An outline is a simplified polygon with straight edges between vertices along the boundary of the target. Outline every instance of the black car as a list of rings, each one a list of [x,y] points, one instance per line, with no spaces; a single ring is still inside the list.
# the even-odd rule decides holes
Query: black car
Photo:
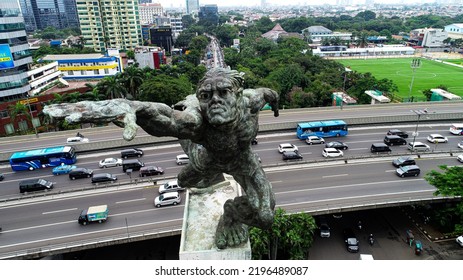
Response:
[[[164,174],[164,170],[160,167],[156,166],[146,166],[140,168],[139,176],[142,177],[156,175],[160,175]]]
[[[3,181],[4,180],[4,176],[1,172],[0,174],[0,181]]]
[[[69,177],[72,181],[73,180],[81,178],[88,178],[92,177],[93,173],[93,171],[92,169],[82,168],[73,168],[69,173]]]
[[[109,173],[102,173],[98,174],[94,174],[92,178],[92,183],[109,182],[113,182],[117,180],[117,178],[116,176]]]
[[[286,151],[288,152],[283,152],[283,160],[302,160],[303,158],[303,157],[299,152],[293,151]]]
[[[412,157],[404,156],[405,157],[400,157],[392,161],[393,166],[398,167],[410,165],[415,165],[416,163],[414,159]]]
[[[403,138],[408,138],[408,133],[398,129],[390,129],[387,133],[387,135],[397,135]]]
[[[347,228],[346,230],[345,228],[343,232],[344,240],[348,252],[352,252],[354,253],[359,251],[359,242],[356,236],[352,230],[353,229]]]
[[[326,143],[325,146],[327,148],[334,148],[342,150],[344,150],[348,149],[348,145],[342,142],[338,141],[331,141],[333,142]]]
[[[251,145],[257,145],[258,144],[258,140],[255,138],[254,137],[251,141]]]
[[[131,149],[126,149],[121,151],[121,157],[125,159],[129,158],[130,157],[139,157],[143,156],[143,151],[141,149],[137,148],[129,148]]]

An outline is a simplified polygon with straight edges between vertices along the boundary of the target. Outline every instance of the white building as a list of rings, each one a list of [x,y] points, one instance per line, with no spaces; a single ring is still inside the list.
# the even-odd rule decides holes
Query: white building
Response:
[[[143,25],[147,24],[151,24],[155,22],[155,17],[162,16],[163,14],[163,8],[161,4],[157,3],[149,3],[145,4],[140,4],[139,7],[140,23]]]
[[[445,31],[448,33],[448,37],[449,37],[453,39],[463,39],[463,23],[456,23],[454,24],[448,25],[444,27]]]
[[[407,55],[409,56],[414,55],[415,51],[416,50],[411,47],[404,46],[400,45],[400,46],[395,45],[391,46],[386,45],[382,47],[364,48],[348,48],[344,46],[321,46],[316,49],[312,50],[313,54],[324,57],[361,57],[374,56],[378,57],[383,56],[402,56]]]
[[[424,35],[422,45],[424,47],[431,47],[429,48],[436,47],[441,47],[445,45],[444,40],[448,38],[448,35],[446,31],[442,29],[427,29],[424,33]]]
[[[39,93],[43,89],[49,85],[59,80],[63,83],[67,83],[60,78],[62,74],[58,67],[58,62],[55,61],[44,65],[36,65],[32,67],[32,70],[28,71],[29,82],[31,89],[28,95],[35,95]]]

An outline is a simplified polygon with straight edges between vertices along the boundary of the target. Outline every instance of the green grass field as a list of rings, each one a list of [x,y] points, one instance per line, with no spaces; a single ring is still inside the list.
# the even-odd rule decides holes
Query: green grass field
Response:
[[[406,99],[409,94],[409,86],[412,80],[413,72],[410,65],[413,58],[400,58],[398,59],[379,59],[337,60],[342,64],[351,68],[351,69],[361,73],[370,72],[378,79],[386,78],[391,80],[397,85],[399,92],[394,93]],[[463,96],[463,68],[452,66],[426,59],[421,59],[421,67],[416,69],[411,95],[421,98],[425,96],[421,92],[426,89],[435,88],[440,85],[447,86],[448,91],[457,95]]]

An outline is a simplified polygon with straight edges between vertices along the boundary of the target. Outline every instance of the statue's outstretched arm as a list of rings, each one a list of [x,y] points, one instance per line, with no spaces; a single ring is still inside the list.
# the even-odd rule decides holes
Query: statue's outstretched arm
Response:
[[[112,122],[119,126],[124,128],[123,136],[125,140],[132,140],[135,136],[138,128],[137,119],[137,114],[143,114],[149,111],[150,125],[159,124],[158,127],[165,126],[165,135],[159,135],[153,134],[151,135],[162,136],[168,135],[175,136],[177,129],[173,109],[162,103],[143,102],[137,101],[131,101],[124,99],[113,99],[102,101],[85,101],[74,103],[68,103],[48,105],[44,107],[43,112],[53,118],[60,119],[64,119],[70,123],[87,123]],[[144,126],[144,121],[141,126],[146,130]]]
[[[247,89],[242,92],[244,96],[249,98],[250,102],[251,110],[254,113],[256,113],[264,107],[267,102],[271,107],[275,117],[279,117],[279,96],[277,92],[271,89],[267,88],[258,88],[256,89]]]

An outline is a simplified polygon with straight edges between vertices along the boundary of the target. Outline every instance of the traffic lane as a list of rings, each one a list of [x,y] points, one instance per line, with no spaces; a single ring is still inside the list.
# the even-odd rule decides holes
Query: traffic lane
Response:
[[[398,185],[409,185],[410,182],[417,180],[424,180],[424,175],[431,170],[438,170],[438,165],[447,164],[449,167],[458,163],[456,159],[448,157],[440,157],[438,158],[425,158],[417,159],[416,161],[421,170],[421,174],[417,177],[412,177],[400,178],[395,173],[396,168],[391,164],[392,160],[381,161],[351,162],[347,164],[342,163],[335,164],[328,166],[297,166],[296,168],[266,171],[267,177],[272,184],[274,191],[292,191],[323,188],[334,187],[342,185],[354,185],[359,188],[364,184],[368,184],[374,182],[382,183],[391,181],[398,182]]]
[[[158,195],[157,191],[148,190],[146,196],[132,198],[128,197],[126,192],[120,192],[109,194],[96,196],[94,195],[85,198],[79,197],[67,200],[59,201],[51,201],[44,203],[40,203],[42,208],[51,209],[48,212],[32,211],[27,207],[18,207],[12,210],[2,209],[2,218],[14,211],[29,217],[14,222],[14,224],[18,223],[22,226],[15,228],[11,226],[13,223],[5,223],[2,239],[0,245],[32,242],[40,235],[39,239],[62,238],[62,236],[72,237],[72,240],[80,240],[77,235],[82,232],[83,227],[99,231],[99,237],[104,236],[110,231],[116,231],[121,227],[125,228],[128,226],[133,231],[158,229],[156,230],[161,230],[165,227],[170,227],[173,220],[175,225],[179,225],[183,215],[183,203],[177,206],[155,208],[153,201],[154,197]],[[97,227],[89,225],[85,226],[78,225],[77,219],[82,209],[92,205],[101,205],[103,200],[108,204],[110,214],[107,222],[102,224]],[[131,189],[130,193],[137,192]]]

